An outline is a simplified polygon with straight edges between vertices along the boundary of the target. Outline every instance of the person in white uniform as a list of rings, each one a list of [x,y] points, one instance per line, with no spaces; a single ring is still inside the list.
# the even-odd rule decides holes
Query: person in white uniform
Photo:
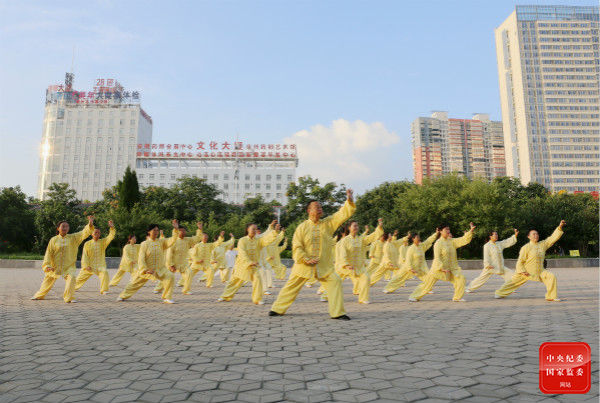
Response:
[[[492,231],[489,235],[489,241],[484,245],[483,252],[484,257],[483,261],[484,267],[482,271],[478,277],[471,281],[466,290],[467,293],[471,293],[482,286],[495,274],[503,277],[505,282],[510,281],[514,273],[514,271],[504,266],[503,250],[516,244],[518,232],[518,230],[514,228],[514,235],[502,241],[498,241],[498,235],[497,231]]]

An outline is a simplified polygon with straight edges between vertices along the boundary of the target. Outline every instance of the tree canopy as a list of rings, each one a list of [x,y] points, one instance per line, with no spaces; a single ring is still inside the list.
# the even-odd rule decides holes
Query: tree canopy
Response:
[[[275,217],[276,208],[281,210],[281,223],[290,239],[298,224],[307,219],[306,206],[312,199],[322,203],[325,217],[333,213],[344,203],[346,187],[332,182],[323,184],[311,176],[301,177],[287,188],[288,203],[284,207],[273,201],[267,202],[260,197],[246,199],[242,205],[227,204],[219,199],[220,192],[216,187],[199,178],[181,178],[172,188],[150,187],[140,190],[134,170],[128,169],[117,185],[105,191],[101,200],[86,205],[76,198],[75,191],[64,184],[52,184],[46,201],[29,200],[18,187],[0,189],[0,206],[4,214],[0,218],[0,251],[34,251],[43,252],[50,237],[55,236],[57,221],[68,220],[72,231],[78,231],[85,223],[85,214],[96,215],[96,225],[104,232],[108,230],[107,221],[112,218],[117,229],[117,236],[107,251],[108,256],[118,256],[129,234],[135,234],[140,242],[144,239],[146,226],[154,222],[170,233],[170,220],[176,217],[189,232],[194,232],[198,221],[204,222],[204,231],[213,239],[222,229],[238,238],[244,235],[246,224],[255,223],[264,229]],[[598,202],[589,194],[550,193],[540,184],[521,185],[518,179],[503,177],[490,182],[469,180],[457,175],[448,175],[420,185],[408,182],[384,182],[356,198],[357,210],[353,219],[364,225],[375,226],[379,217],[383,218],[386,231],[400,230],[401,235],[409,231],[430,235],[442,222],[449,225],[453,234],[460,237],[469,227],[469,222],[474,222],[477,227],[473,241],[458,252],[462,258],[481,257],[483,245],[490,231],[497,230],[501,238],[511,236],[515,227],[520,230],[518,246],[506,250],[506,257],[516,256],[530,229],[537,229],[541,237],[547,237],[563,218],[567,221],[566,232],[553,251],[579,249],[581,256],[598,256]]]

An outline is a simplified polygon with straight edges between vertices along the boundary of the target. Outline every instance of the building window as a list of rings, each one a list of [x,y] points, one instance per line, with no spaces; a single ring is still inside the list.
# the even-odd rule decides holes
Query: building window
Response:
[[[256,175],[255,177],[256,181],[260,181],[261,180],[261,176],[260,175]]]
[[[219,175],[218,174],[214,174],[213,177],[214,180],[218,180],[219,179]]]
[[[282,176],[283,175],[278,174],[277,176],[276,174],[276,180],[281,180]]]
[[[281,184],[277,183],[279,184],[276,184],[276,190],[281,190]]]
[[[259,190],[260,188],[260,184],[256,183],[255,185],[255,189]]]
[[[250,180],[250,175],[248,174],[245,175],[245,180],[248,181]]]
[[[277,199],[281,199],[282,195],[281,193],[277,193],[276,196]]]
[[[271,197],[271,193],[266,193],[266,199],[270,199]]]
[[[273,178],[272,177],[271,175],[266,175],[266,180],[269,181]]]
[[[223,179],[225,180],[229,180],[229,175],[228,174],[224,174]]]
[[[245,185],[245,189],[248,190],[250,189],[250,184],[246,183]]]
[[[228,184],[226,183],[224,184],[223,185],[223,189],[228,189]]]
[[[293,179],[292,180],[292,175],[287,175],[287,180],[291,182]]]

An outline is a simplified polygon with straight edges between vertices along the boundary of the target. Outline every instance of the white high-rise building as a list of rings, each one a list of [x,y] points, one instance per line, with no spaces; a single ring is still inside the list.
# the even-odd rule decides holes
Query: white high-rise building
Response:
[[[127,91],[114,79],[97,79],[93,91],[85,92],[72,90],[72,75],[67,73],[67,78],[64,85],[53,85],[47,89],[42,139],[41,156],[38,183],[38,197],[43,200],[46,196],[48,187],[53,183],[66,183],[77,192],[78,199],[93,201],[100,199],[104,190],[113,186],[121,179],[127,166],[136,167],[137,144],[152,142],[152,119],[139,105],[139,93]]]
[[[298,162],[296,146],[292,144],[247,144],[239,141],[225,142],[208,141],[191,144],[153,144],[152,119],[139,105],[139,93],[126,91],[115,79],[98,79],[92,92],[72,91],[72,74],[67,73],[65,85],[52,85],[47,89],[39,176],[38,197],[43,200],[51,183],[66,183],[77,192],[77,197],[83,200],[94,201],[103,198],[103,191],[115,185],[128,166],[136,170],[141,187],[158,186],[169,187],[182,177],[198,177],[213,185],[221,192],[220,198],[227,203],[242,204],[246,198],[261,196],[267,201],[274,200],[283,204],[287,203],[286,193],[288,185],[296,180],[296,169]]]
[[[599,43],[599,8],[594,6],[517,6],[515,10],[495,31],[498,71],[507,168],[507,175],[519,178],[524,185],[533,182],[541,183],[552,191],[587,192],[597,191],[600,185],[600,115],[599,76],[600,72]]]

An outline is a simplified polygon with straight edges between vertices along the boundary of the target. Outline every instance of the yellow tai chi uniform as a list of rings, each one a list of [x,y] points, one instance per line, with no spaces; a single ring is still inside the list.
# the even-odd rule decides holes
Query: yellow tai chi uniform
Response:
[[[380,264],[376,270],[371,274],[370,285],[372,286],[376,283],[383,277],[393,272],[397,272],[402,265],[404,257],[400,258],[401,250],[405,255],[405,251],[403,250],[404,242],[408,243],[408,235],[400,240],[396,240],[392,238],[388,238],[383,247],[383,256]]]
[[[420,285],[418,285],[409,298],[409,300],[419,300],[430,291],[438,280],[448,281],[452,283],[454,287],[454,292],[453,301],[460,301],[464,294],[466,281],[461,269],[458,264],[456,249],[466,245],[472,240],[473,233],[471,229],[463,236],[459,238],[441,238],[436,241],[434,245],[434,257],[431,269]],[[441,271],[446,269],[448,273]]]
[[[85,243],[83,249],[81,263],[81,268],[76,280],[75,290],[79,290],[88,279],[94,274],[100,278],[101,285],[100,290],[101,293],[107,293],[109,286],[109,276],[106,265],[105,250],[116,235],[116,231],[114,227],[109,228],[109,234],[104,238],[96,240],[92,239]]]
[[[494,242],[490,240],[484,246],[483,252],[484,256],[483,262],[484,268],[479,276],[471,281],[468,286],[466,291],[471,292],[479,288],[485,284],[493,274],[501,275],[507,283],[510,280],[515,272],[504,266],[503,249],[513,246],[517,241],[516,235],[514,235],[502,241],[498,241]]]
[[[402,267],[394,276],[384,289],[384,293],[391,293],[403,286],[407,280],[416,276],[422,281],[424,280],[428,272],[428,269],[425,257],[425,253],[434,243],[437,237],[437,233],[434,233],[423,242],[418,245],[413,244],[407,248],[406,255]]]
[[[137,270],[137,259],[139,254],[140,244],[135,244],[133,245],[129,243],[124,246],[120,263],[119,268],[117,272],[109,284],[109,286],[114,286],[118,285],[125,273],[129,272],[132,276]]]
[[[189,263],[188,260],[188,251],[203,238],[203,232],[200,228],[196,230],[196,235],[191,237],[177,237],[173,245],[166,251],[166,264],[167,268],[174,266],[181,276],[179,282],[183,287],[187,275]],[[163,287],[162,282],[158,282],[154,289],[154,293],[159,293]]]
[[[232,236],[229,240],[222,243],[214,248],[211,254],[211,264],[213,275],[219,270],[221,282],[225,283],[229,278],[229,269],[226,262],[225,255],[226,251],[233,247],[236,239]],[[206,284],[208,288],[213,283],[211,278],[211,284]]]
[[[369,262],[368,266],[366,270],[369,275],[373,274],[380,264],[383,256],[383,251],[384,243],[378,238],[371,243],[368,253],[369,257]]]
[[[51,238],[47,247],[42,265],[45,275],[40,288],[33,297],[35,299],[43,299],[52,288],[56,280],[61,277],[65,277],[66,283],[63,298],[65,302],[72,302],[75,289],[75,277],[77,253],[79,245],[94,231],[93,225],[88,224],[82,231],[64,236],[58,235]],[[52,271],[45,271],[49,268],[55,269]]]
[[[545,284],[547,291],[545,297],[548,301],[557,299],[557,293],[556,278],[554,274],[543,268],[543,263],[546,251],[556,242],[560,239],[563,234],[562,228],[557,227],[551,236],[542,241],[535,242],[531,241],[523,246],[520,250],[515,272],[510,281],[506,282],[495,292],[496,298],[502,298],[509,295],[522,285],[528,281],[537,281]],[[528,276],[522,273],[528,273]]]
[[[252,281],[252,302],[256,304],[262,304],[262,299],[264,290],[258,266],[260,257],[261,250],[274,241],[278,234],[278,232],[269,227],[269,230],[264,233],[260,238],[247,236],[242,237],[239,241],[237,246],[238,252],[235,263],[232,277],[227,284],[220,298],[223,301],[230,301],[245,282]]]
[[[342,283],[340,278],[334,270],[334,247],[333,234],[337,228],[350,218],[356,209],[354,202],[347,200],[343,206],[334,214],[315,223],[309,219],[301,223],[295,230],[292,241],[292,251],[294,262],[291,273],[285,285],[281,290],[270,310],[283,315],[294,301],[304,284],[313,276],[325,286],[328,298],[330,316],[336,318],[346,314],[343,301]],[[306,262],[312,259],[320,259],[316,265],[308,265]]]
[[[366,265],[366,250],[370,244],[379,239],[383,235],[383,230],[382,226],[378,226],[372,234],[368,235],[349,235],[344,238],[340,247],[340,252],[341,266],[340,271],[348,277],[353,278],[357,285],[358,299],[358,303],[369,303],[370,289],[370,277]]]
[[[193,278],[198,271],[203,271],[206,275],[206,287],[210,288],[212,287],[215,271],[214,267],[212,264],[211,257],[215,248],[222,244],[224,239],[220,236],[215,242],[199,242],[188,251],[190,267],[185,277],[184,284],[183,293],[187,293],[190,292]]]
[[[287,239],[282,246],[278,246],[281,240],[274,242],[267,246],[266,250],[267,256],[267,262],[271,267],[275,274],[275,278],[279,280],[285,279],[286,271],[287,270],[286,266],[282,264],[280,256],[281,252],[285,250],[287,246]]]
[[[162,296],[162,300],[171,300],[172,296],[174,280],[174,275],[166,266],[165,253],[175,242],[178,238],[179,230],[174,228],[172,238],[158,238],[153,240],[149,237],[141,243],[138,258],[138,269],[126,287],[119,296],[120,299],[128,299],[140,289],[148,280],[159,281],[163,283]]]

